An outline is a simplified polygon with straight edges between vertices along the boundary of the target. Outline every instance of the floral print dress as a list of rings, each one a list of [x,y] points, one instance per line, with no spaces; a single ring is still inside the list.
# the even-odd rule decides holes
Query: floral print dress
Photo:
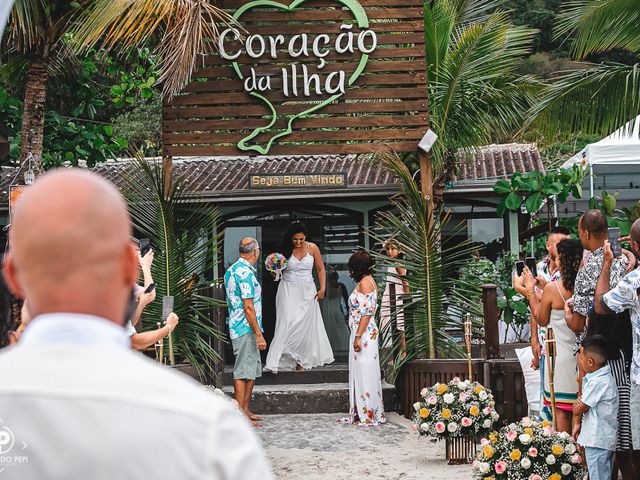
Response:
[[[354,289],[349,298],[349,325],[350,329],[349,360],[349,386],[350,416],[344,419],[345,423],[356,423],[372,425],[378,425],[386,422],[383,403],[378,344],[379,340],[379,329],[373,318],[377,309],[377,290],[364,294]],[[361,337],[362,348],[360,352],[355,352],[353,345],[360,320],[366,316],[371,316],[366,330]],[[371,278],[367,277],[372,282]]]

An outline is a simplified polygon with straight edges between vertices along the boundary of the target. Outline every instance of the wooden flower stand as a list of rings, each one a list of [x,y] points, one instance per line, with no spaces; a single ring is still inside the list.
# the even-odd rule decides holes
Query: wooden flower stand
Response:
[[[449,465],[471,464],[476,457],[477,451],[476,438],[469,436],[459,436],[457,437],[448,437],[445,439],[446,443],[446,458]]]

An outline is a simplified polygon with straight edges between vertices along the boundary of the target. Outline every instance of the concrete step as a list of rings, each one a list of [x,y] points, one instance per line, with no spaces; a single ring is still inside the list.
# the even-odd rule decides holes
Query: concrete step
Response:
[[[328,365],[304,371],[282,371],[277,374],[267,372],[263,372],[262,376],[256,380],[256,385],[284,385],[307,384],[338,383],[346,383],[348,380],[348,364],[341,363]],[[229,386],[233,384],[233,366],[225,366],[224,385]]]
[[[251,405],[252,412],[259,414],[300,414],[323,413],[340,413],[348,411],[349,399],[348,382],[339,382],[337,383],[287,384],[269,385],[255,385]],[[383,396],[386,411],[395,411],[395,387],[383,381]],[[229,396],[233,396],[233,386],[227,386],[222,389]]]

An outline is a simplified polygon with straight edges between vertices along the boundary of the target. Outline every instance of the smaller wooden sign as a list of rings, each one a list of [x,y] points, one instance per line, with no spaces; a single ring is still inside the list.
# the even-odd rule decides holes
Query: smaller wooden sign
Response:
[[[15,205],[19,198],[24,192],[28,185],[15,185],[10,187],[9,204],[10,215]]]
[[[276,189],[320,188],[347,188],[347,179],[345,173],[335,173],[325,174],[305,173],[303,174],[249,174],[249,188],[261,190]]]

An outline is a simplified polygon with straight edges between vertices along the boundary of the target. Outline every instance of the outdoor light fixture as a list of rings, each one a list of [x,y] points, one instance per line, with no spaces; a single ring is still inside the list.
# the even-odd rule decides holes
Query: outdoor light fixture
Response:
[[[435,143],[438,137],[436,133],[433,130],[429,129],[424,135],[420,141],[418,145],[418,149],[425,153],[425,154],[429,152]]]
[[[24,175],[24,179],[25,185],[30,185],[34,183],[35,179],[35,173],[32,169],[28,169],[25,173]]]

